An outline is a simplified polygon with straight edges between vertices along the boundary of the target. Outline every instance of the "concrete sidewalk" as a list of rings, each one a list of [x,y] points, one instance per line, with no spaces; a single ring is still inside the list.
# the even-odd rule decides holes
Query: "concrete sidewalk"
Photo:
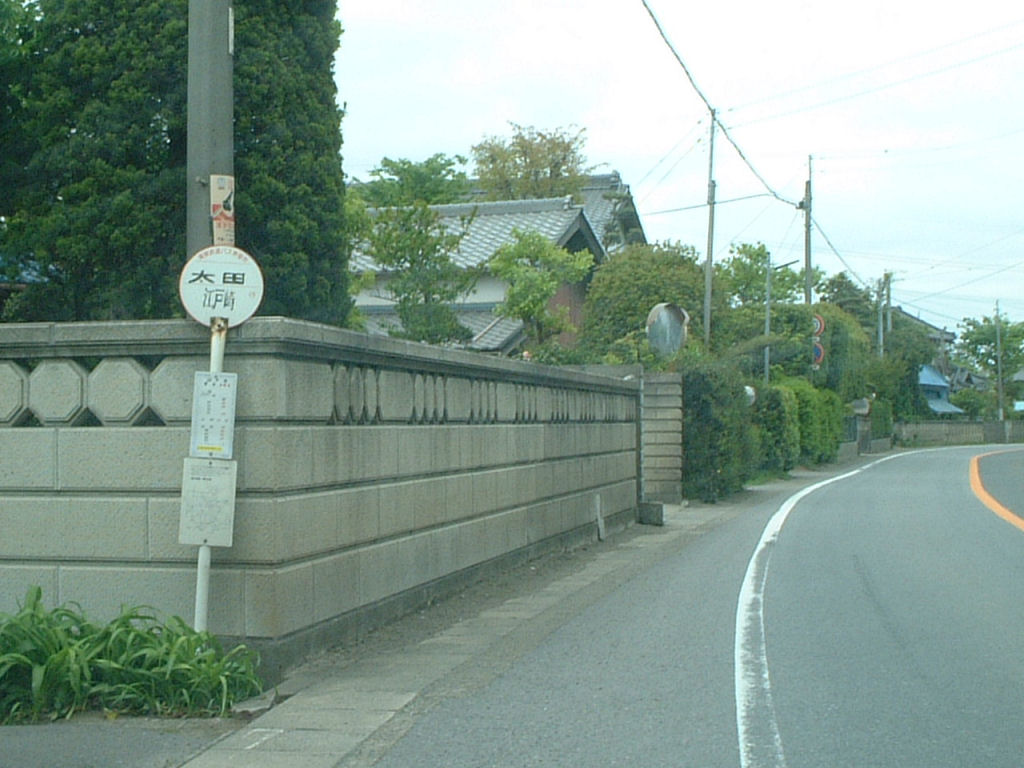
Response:
[[[186,768],[291,768],[324,768],[369,765],[410,728],[418,713],[428,710],[436,701],[488,683],[527,645],[537,644],[570,617],[627,579],[718,522],[741,513],[745,505],[725,502],[717,505],[667,506],[664,527],[635,526],[589,549],[578,567],[536,592],[514,597],[406,648],[367,654],[341,669],[315,662],[294,671],[276,691],[281,702],[188,762]]]

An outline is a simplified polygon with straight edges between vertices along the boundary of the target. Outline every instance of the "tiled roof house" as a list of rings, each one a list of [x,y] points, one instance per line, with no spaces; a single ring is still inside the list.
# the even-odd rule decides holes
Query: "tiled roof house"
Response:
[[[584,202],[578,205],[571,197],[560,198],[470,203],[430,206],[440,216],[442,223],[453,228],[461,226],[466,217],[472,216],[467,233],[453,258],[458,265],[468,268],[481,267],[505,243],[512,242],[514,231],[536,231],[548,238],[551,242],[572,252],[587,250],[594,256],[595,263],[602,263],[609,255],[598,232],[613,232],[612,242],[643,242],[643,231],[627,188],[615,173],[591,178],[581,194]],[[506,283],[485,273],[474,289],[456,308],[459,320],[475,334],[467,345],[470,349],[503,354],[512,353],[523,340],[522,323],[497,316],[493,310],[505,297]],[[365,317],[369,333],[385,334],[399,325],[397,314],[385,290],[387,275],[365,254],[355,253],[350,262],[351,269],[362,272],[369,271],[377,275],[376,285],[356,296],[356,305]],[[585,292],[585,282],[579,285],[564,286],[552,302],[569,307],[571,319],[578,324]]]

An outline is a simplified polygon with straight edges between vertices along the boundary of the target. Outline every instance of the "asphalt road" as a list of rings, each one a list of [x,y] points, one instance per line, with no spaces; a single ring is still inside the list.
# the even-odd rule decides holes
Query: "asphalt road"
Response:
[[[521,654],[485,686],[452,696],[421,716],[375,766],[398,768],[415,765],[478,768],[482,766],[742,766],[752,768],[867,766],[1019,768],[1024,762],[1020,704],[1024,681],[1024,534],[986,509],[969,487],[969,462],[983,449],[957,448],[900,454],[811,488],[802,498],[754,507],[669,555],[585,609],[534,646],[508,652]],[[999,491],[1001,503],[1024,512],[1023,453],[1018,451],[982,459],[982,475]]]
[[[557,561],[543,579],[565,585],[569,598],[536,616],[432,686],[339,763],[336,768],[435,766],[450,768],[661,766],[784,768],[858,766],[1020,768],[1024,763],[1020,704],[1024,669],[1024,531],[1004,518],[1024,510],[1024,449],[993,446],[906,452],[841,470],[833,468],[756,488],[713,508],[678,510],[688,525],[635,529],[608,544]],[[0,729],[0,767],[83,768],[118,765],[145,768],[175,767],[238,728],[237,722],[76,722]],[[355,655],[389,644],[393,655],[423,640],[434,620],[456,622],[535,587],[547,567],[490,584],[398,624]],[[576,574],[604,552],[629,565],[581,589],[571,586]],[[984,454],[978,465],[988,504],[970,487],[971,458]]]

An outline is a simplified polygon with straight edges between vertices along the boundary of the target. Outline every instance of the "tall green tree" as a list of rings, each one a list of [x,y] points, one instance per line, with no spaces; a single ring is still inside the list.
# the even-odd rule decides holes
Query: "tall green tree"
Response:
[[[21,161],[29,152],[29,140],[22,107],[22,99],[31,74],[24,37],[31,31],[29,7],[20,0],[0,0],[0,188],[6,191],[0,198],[0,243],[5,220],[13,210],[14,199],[10,191],[18,188],[23,182],[23,167]],[[3,255],[0,251],[0,270],[3,270]]]
[[[249,251],[262,266],[267,287],[261,313],[286,315],[343,325],[352,305],[347,286],[347,243],[342,204],[344,185],[341,161],[341,116],[332,69],[341,31],[334,0],[251,0],[236,4],[235,141],[239,246]]]
[[[430,343],[466,340],[471,335],[470,331],[459,323],[452,304],[472,290],[477,278],[476,273],[455,264],[452,258],[466,232],[469,222],[464,220],[459,228],[450,230],[440,221],[438,214],[420,201],[410,206],[381,209],[375,213],[366,246],[368,253],[384,271],[382,288],[394,302],[403,327],[392,330],[392,335]]]
[[[371,180],[355,187],[360,197],[370,206],[376,208],[405,206],[417,203],[446,204],[464,201],[470,195],[470,183],[464,171],[459,169],[467,162],[466,158],[458,155],[450,157],[439,152],[418,163],[407,159],[383,158],[379,166],[370,172]]]
[[[856,285],[846,272],[841,272],[823,281],[819,286],[819,301],[837,306],[857,319],[858,323],[867,331],[876,326],[876,304],[869,289]]]
[[[556,245],[543,235],[535,231],[523,232],[518,230],[513,232],[514,241],[501,246],[487,264],[490,271],[508,284],[504,300],[496,310],[500,315],[517,319],[523,322],[533,343],[542,346],[560,333],[575,331],[566,307],[552,308],[551,302],[561,286],[579,283],[593,267],[593,255],[588,251],[572,253]]]
[[[995,387],[1000,370],[1005,392],[1009,392],[1009,383],[1014,375],[1024,367],[1024,322],[1011,322],[1005,314],[1000,313],[978,319],[965,318],[960,325],[960,333],[955,349],[957,356],[970,366],[987,374]]]
[[[616,341],[643,329],[650,310],[658,303],[671,302],[686,310],[691,318],[690,336],[700,337],[704,295],[704,270],[698,263],[695,249],[688,245],[665,243],[649,245],[628,245],[596,269],[585,302],[581,342],[599,358]],[[727,308],[722,291],[713,291],[714,313],[716,317]]]
[[[184,262],[185,58],[186,15],[184,2],[122,2],[37,0],[35,24],[22,41],[33,73],[21,100],[25,126],[34,141],[23,161],[22,183],[11,192],[12,209],[2,248],[22,272],[36,275],[36,281],[6,304],[5,316],[12,319],[57,320],[166,316],[176,299],[175,273]]]
[[[757,305],[764,306],[768,289],[768,272],[771,268],[770,289],[772,302],[782,304],[794,301],[801,295],[804,282],[803,273],[790,268],[771,265],[771,255],[763,243],[753,244],[744,243],[730,248],[730,257],[717,267],[723,284],[733,305],[744,306]]]
[[[10,193],[13,203],[0,250],[39,279],[4,307],[5,319],[68,320],[163,317],[182,314],[177,296],[177,278],[184,263],[186,124],[187,0],[38,0],[30,32],[21,38],[33,75],[19,102],[34,144],[23,160],[22,182]],[[235,68],[235,142],[237,187],[238,245],[255,255],[265,273],[267,289],[261,312],[342,322],[349,311],[342,212],[343,184],[340,155],[340,118],[331,68],[340,30],[334,18],[334,3],[323,1],[256,0],[236,7]]]
[[[489,200],[548,198],[579,194],[590,170],[584,157],[585,129],[562,129],[546,130],[510,123],[514,134],[510,137],[489,136],[472,148],[478,182]]]

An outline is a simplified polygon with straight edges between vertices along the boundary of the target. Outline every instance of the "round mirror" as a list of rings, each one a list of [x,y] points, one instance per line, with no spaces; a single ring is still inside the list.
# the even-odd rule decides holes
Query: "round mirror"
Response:
[[[650,310],[646,322],[646,332],[650,345],[656,353],[665,357],[673,356],[686,341],[688,330],[689,316],[686,311],[671,303],[664,302],[656,305]]]

